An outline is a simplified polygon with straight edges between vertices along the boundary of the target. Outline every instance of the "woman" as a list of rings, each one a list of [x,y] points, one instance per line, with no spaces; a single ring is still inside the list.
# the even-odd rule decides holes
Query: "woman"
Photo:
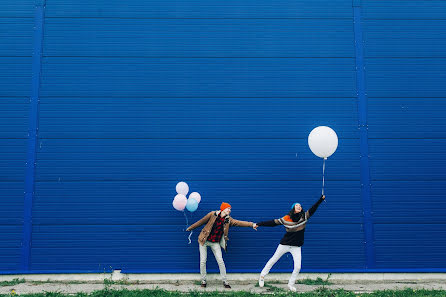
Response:
[[[257,223],[257,226],[262,226],[273,227],[279,225],[284,225],[286,232],[281,241],[276,251],[272,257],[267,263],[260,274],[259,283],[260,288],[264,286],[264,279],[265,277],[273,266],[282,256],[288,252],[292,254],[294,262],[294,269],[288,284],[288,288],[295,293],[296,289],[294,285],[301,268],[301,247],[304,242],[304,234],[307,221],[315,212],[324,199],[325,201],[325,197],[323,194],[318,201],[307,211],[304,211],[299,203],[294,203],[288,215],[285,216],[279,219]]]

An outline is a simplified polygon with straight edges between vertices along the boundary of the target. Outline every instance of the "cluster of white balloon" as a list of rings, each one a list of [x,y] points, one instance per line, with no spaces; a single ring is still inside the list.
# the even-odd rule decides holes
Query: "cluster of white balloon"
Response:
[[[201,195],[197,192],[192,192],[189,196],[189,198],[186,198],[187,193],[189,192],[189,187],[187,183],[183,182],[179,182],[176,186],[176,190],[178,194],[175,197],[172,204],[175,209],[179,211],[184,211],[184,209],[186,209],[191,212],[192,212],[196,211],[201,200]]]
[[[329,127],[325,126],[320,126],[313,129],[309,135],[308,139],[308,143],[311,150],[315,155],[323,159],[323,167],[322,190],[322,194],[324,194],[325,178],[325,162],[336,150],[338,146],[338,139],[337,135],[334,130]]]

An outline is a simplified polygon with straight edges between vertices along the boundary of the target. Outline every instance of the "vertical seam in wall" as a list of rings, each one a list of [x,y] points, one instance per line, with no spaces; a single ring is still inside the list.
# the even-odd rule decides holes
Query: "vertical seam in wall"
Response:
[[[353,10],[354,31],[355,47],[356,75],[356,80],[358,107],[358,117],[360,137],[360,171],[361,193],[361,197],[363,208],[363,227],[365,239],[364,245],[366,258],[365,269],[371,269],[375,268],[375,259],[374,236],[372,211],[371,190],[371,184],[369,160],[368,133],[367,110],[367,97],[365,83],[364,43],[363,38],[361,12],[361,0],[353,0]]]
[[[32,221],[32,210],[35,186],[36,149],[38,136],[39,93],[40,89],[41,70],[44,20],[45,0],[36,0],[34,8],[33,48],[32,57],[32,79],[31,94],[29,103],[28,134],[25,181],[24,202],[23,231],[21,255],[21,270],[30,271],[31,249]]]

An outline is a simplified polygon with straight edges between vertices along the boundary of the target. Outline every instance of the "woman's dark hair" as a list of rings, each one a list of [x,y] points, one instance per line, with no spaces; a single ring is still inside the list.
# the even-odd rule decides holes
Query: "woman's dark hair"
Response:
[[[295,222],[299,221],[302,216],[305,212],[305,211],[302,207],[302,209],[299,213],[295,213],[294,206],[290,211],[288,215],[289,215],[291,219]]]

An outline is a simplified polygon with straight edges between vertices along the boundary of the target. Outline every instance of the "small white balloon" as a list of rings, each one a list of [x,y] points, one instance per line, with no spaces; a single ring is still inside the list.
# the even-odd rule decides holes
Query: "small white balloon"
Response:
[[[201,200],[201,195],[197,192],[193,192],[189,195],[189,199],[195,199],[199,204]]]
[[[184,195],[180,194],[179,194],[177,195],[176,195],[172,203],[174,208],[179,211],[184,211],[185,208],[187,204],[187,199]]]
[[[309,135],[308,139],[308,143],[311,150],[315,155],[321,158],[327,158],[331,156],[336,150],[338,145],[338,139],[337,135],[334,130],[329,127],[325,126],[320,126],[313,129]]]
[[[189,191],[189,185],[188,187],[187,183],[183,182],[179,182],[176,186],[176,190],[178,194],[187,195],[187,194]]]

